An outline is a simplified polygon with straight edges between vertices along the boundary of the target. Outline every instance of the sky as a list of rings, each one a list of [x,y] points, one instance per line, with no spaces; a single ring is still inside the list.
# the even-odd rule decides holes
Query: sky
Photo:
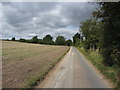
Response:
[[[62,35],[63,36],[67,39],[72,39],[72,36],[79,31],[79,29],[80,23],[90,18],[91,17],[91,13],[98,8],[98,5],[94,3],[82,2],[2,2],[2,16],[0,14],[0,16],[2,19],[2,39],[10,39],[13,37],[18,38],[16,39],[23,38],[30,39],[34,36],[38,36],[39,39],[42,39],[45,35],[49,34],[55,39],[58,35]],[[1,3],[0,5],[1,7]],[[0,20],[1,22],[1,19]]]

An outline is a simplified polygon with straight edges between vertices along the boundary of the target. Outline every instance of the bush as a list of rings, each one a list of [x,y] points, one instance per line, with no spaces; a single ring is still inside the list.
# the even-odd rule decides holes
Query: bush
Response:
[[[38,39],[37,36],[35,36],[30,40],[28,41],[31,43],[38,43]]]
[[[21,38],[20,37],[19,42],[26,42],[26,39]]]
[[[58,45],[65,45],[65,38],[62,36],[58,36],[56,39],[55,43]]]
[[[10,40],[15,41],[15,37],[14,37]]]

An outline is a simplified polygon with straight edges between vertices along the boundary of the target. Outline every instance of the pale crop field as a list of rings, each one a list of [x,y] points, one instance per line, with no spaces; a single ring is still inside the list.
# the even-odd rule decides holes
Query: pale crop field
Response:
[[[16,88],[30,88],[28,87],[34,86],[35,82],[43,79],[46,74],[64,55],[69,49],[69,47],[65,46],[60,46],[48,45],[32,44],[16,42],[8,41],[2,41],[2,84],[3,88],[11,88],[9,87]]]

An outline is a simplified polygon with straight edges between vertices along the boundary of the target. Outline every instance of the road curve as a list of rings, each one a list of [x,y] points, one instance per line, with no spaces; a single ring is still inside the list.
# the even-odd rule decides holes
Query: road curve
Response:
[[[55,70],[50,75],[50,76],[45,79],[42,84],[41,84],[36,88],[108,88],[108,85],[106,81],[102,79],[102,78],[95,70],[91,65],[79,52],[75,47],[71,47],[69,52],[67,54],[59,64]]]

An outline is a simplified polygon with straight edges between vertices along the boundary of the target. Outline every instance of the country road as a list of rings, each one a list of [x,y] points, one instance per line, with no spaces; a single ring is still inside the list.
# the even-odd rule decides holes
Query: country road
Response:
[[[39,88],[107,88],[109,87],[107,83],[102,77],[95,69],[91,64],[91,63],[86,60],[79,52],[75,47],[71,47],[69,52],[66,55],[60,63],[59,61],[59,63],[51,73],[41,84],[36,87]]]

